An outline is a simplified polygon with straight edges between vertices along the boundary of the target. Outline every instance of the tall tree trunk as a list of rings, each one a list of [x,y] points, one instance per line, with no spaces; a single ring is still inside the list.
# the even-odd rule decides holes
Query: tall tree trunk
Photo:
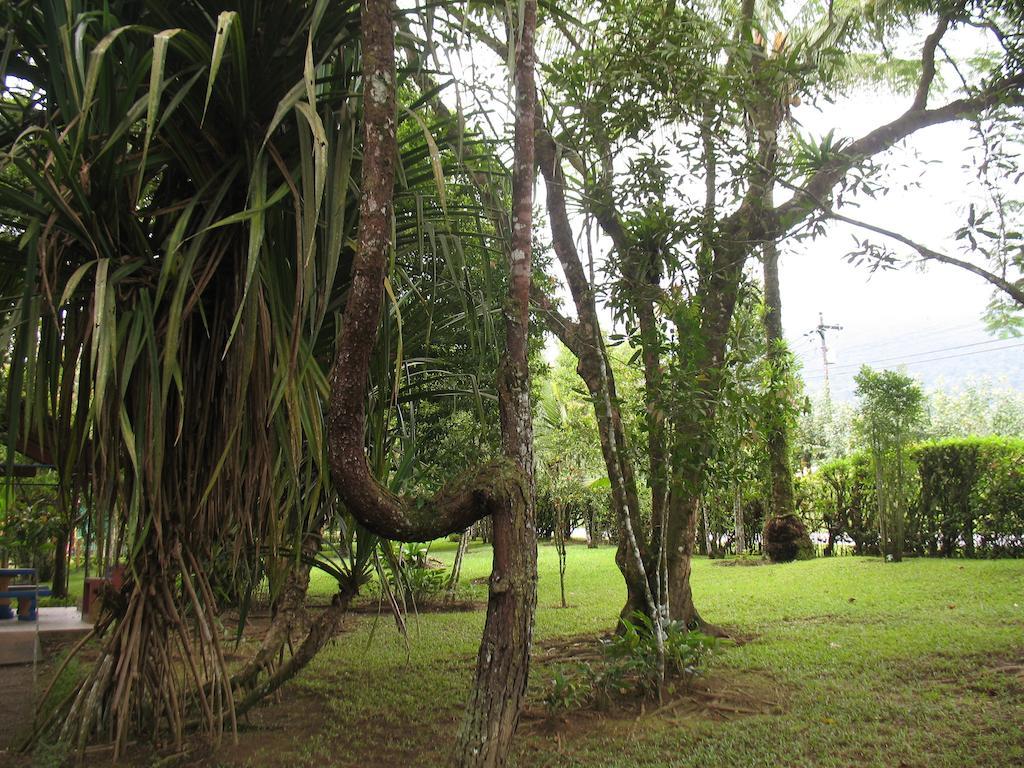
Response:
[[[762,245],[764,289],[764,323],[767,345],[767,359],[770,380],[767,445],[771,483],[771,513],[776,516],[792,514],[794,510],[794,492],[787,418],[788,379],[786,361],[788,355],[783,334],[781,298],[779,282],[777,242],[768,240]]]
[[[639,323],[645,381],[645,405],[648,434],[648,484],[651,491],[651,538],[647,556],[647,576],[655,575],[655,592],[658,604],[663,605],[668,592],[667,575],[667,553],[665,549],[664,530],[667,524],[668,484],[669,464],[665,433],[661,355],[662,335],[655,309],[655,302],[661,291],[661,259],[658,253],[645,253],[632,286],[634,294],[631,298]]]
[[[699,497],[682,491],[674,482],[669,498],[668,525],[666,529],[666,540],[668,547],[668,575],[670,618],[692,628],[699,628],[702,622],[694,604],[690,582],[692,557],[694,552],[698,522],[701,515]],[[706,542],[710,547],[710,536]]]
[[[535,113],[537,163],[545,179],[547,207],[554,251],[564,272],[576,309],[578,322],[563,316],[540,295],[534,296],[548,327],[578,359],[577,371],[587,387],[593,402],[602,451],[611,487],[611,501],[618,528],[618,544],[615,560],[627,586],[627,601],[620,615],[625,618],[637,610],[653,611],[653,604],[647,598],[650,592],[645,566],[646,548],[639,496],[621,417],[613,373],[607,357],[592,288],[576,247],[566,208],[564,175],[561,168],[561,153],[539,113]],[[480,34],[481,39],[506,62],[512,58],[503,44],[480,30],[472,21],[462,16],[463,22]],[[472,174],[473,182],[490,198],[486,174]],[[435,90],[429,78],[424,78],[425,91]],[[438,112],[444,115],[448,109],[438,102]],[[497,222],[498,231],[504,231],[501,222]]]
[[[515,34],[515,125],[509,296],[505,308],[506,350],[501,378],[499,403],[503,453],[515,464],[525,481],[518,485],[519,494],[509,494],[506,504],[493,513],[494,535],[493,563],[486,621],[478,655],[476,678],[456,745],[455,762],[461,768],[490,768],[504,765],[526,695],[536,597],[537,555],[534,497],[532,416],[528,359],[528,331],[532,268],[532,215],[535,168],[534,126],[536,113],[535,64],[534,40],[537,8],[536,0],[525,0],[519,6],[523,17],[511,19]]]
[[[346,509],[366,528],[385,537],[405,541],[428,540],[462,530],[489,514],[493,525],[493,559],[487,615],[477,663],[476,679],[456,745],[455,763],[460,766],[503,766],[525,696],[536,593],[536,536],[533,505],[532,430],[527,348],[532,245],[533,131],[535,108],[533,37],[536,17],[536,0],[526,0],[517,41],[515,167],[513,177],[513,221],[510,260],[509,299],[505,306],[506,352],[497,381],[503,457],[450,484],[424,503],[412,503],[389,492],[370,472],[365,450],[366,400],[370,358],[378,335],[391,236],[396,154],[396,80],[392,0],[363,0],[361,17],[364,133],[359,227],[350,288],[330,380],[328,419],[328,451],[332,475]]]
[[[68,552],[69,536],[67,530],[62,530],[58,537],[55,545],[52,581],[52,592],[54,597],[63,598],[67,596],[68,564]]]
[[[596,516],[593,504],[588,502],[585,509],[585,515],[584,519],[587,541],[587,545],[588,549],[593,549],[598,548],[599,542],[598,543],[599,533],[596,527]]]
[[[460,536],[450,575],[446,585],[446,593],[449,600],[454,597],[461,575],[461,569],[465,553],[468,547],[472,530],[467,528]]]
[[[593,403],[603,457],[611,488],[611,501],[617,524],[618,542],[615,560],[627,586],[627,600],[619,616],[626,619],[638,610],[652,613],[648,595],[651,591],[645,564],[648,559],[638,491],[622,420],[614,377],[605,349],[593,291],[575,244],[565,200],[565,179],[560,163],[561,155],[550,133],[538,121],[537,138],[537,160],[545,181],[546,201],[554,251],[564,272],[577,313],[578,323],[563,317],[549,307],[543,308],[548,325],[578,359],[577,371],[587,387]]]
[[[746,553],[747,546],[746,542],[742,504],[742,490],[738,483],[734,489],[733,509],[734,515],[734,523],[736,538],[736,555],[742,555]]]
[[[554,542],[558,557],[559,569],[559,579],[561,607],[566,609],[567,605],[565,587],[565,577],[567,556],[566,545],[565,516],[564,505],[556,501],[556,521],[554,535]]]

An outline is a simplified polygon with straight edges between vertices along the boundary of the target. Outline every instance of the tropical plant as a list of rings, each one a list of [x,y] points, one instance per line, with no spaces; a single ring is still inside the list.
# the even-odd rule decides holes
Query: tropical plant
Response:
[[[630,619],[622,620],[623,631],[612,637],[605,646],[605,653],[611,664],[603,672],[599,683],[610,693],[625,693],[631,690],[649,696],[661,696],[663,682],[659,678],[658,649],[654,639],[655,625],[646,614],[638,611]],[[721,642],[719,638],[688,630],[681,622],[670,622],[665,625],[663,642],[666,667],[664,673],[686,684],[693,677],[700,673],[709,658],[719,650]]]
[[[865,365],[855,378],[860,403],[856,425],[868,448],[875,478],[875,494],[881,549],[888,560],[901,561],[904,550],[906,520],[910,499],[908,448],[920,432],[924,417],[924,394],[919,384],[905,374],[889,370],[877,372]]]
[[[112,734],[117,755],[133,727],[167,726],[177,744],[193,716],[215,735],[233,724],[235,715],[289,678],[327,641],[364,575],[376,538],[345,522],[346,540],[359,550],[336,573],[340,591],[287,662],[263,681],[226,674],[215,614],[220,607],[207,575],[224,558],[245,565],[224,573],[267,573],[280,604],[300,601],[322,530],[333,526],[337,508],[327,458],[324,402],[354,252],[361,159],[361,22],[358,4],[283,0],[228,10],[205,0],[172,3],[49,1],[7,3],[0,111],[0,223],[5,303],[4,345],[10,365],[6,424],[10,445],[57,466],[59,476],[89,492],[92,530],[99,542],[113,537],[130,567],[124,613],[106,616],[97,629],[106,636],[99,661],[47,723],[60,722],[62,737],[81,748],[94,734]],[[399,490],[416,455],[399,423],[421,398],[473,389],[444,376],[448,361],[468,357],[458,347],[432,348],[441,314],[473,333],[492,324],[500,303],[479,300],[480,271],[494,275],[477,202],[446,193],[442,152],[421,115],[414,91],[404,90],[409,109],[391,118],[399,127],[400,188],[387,281],[388,309],[374,325],[367,403],[367,438],[374,474]],[[476,361],[495,337],[476,336]],[[423,274],[444,275],[421,291]]]

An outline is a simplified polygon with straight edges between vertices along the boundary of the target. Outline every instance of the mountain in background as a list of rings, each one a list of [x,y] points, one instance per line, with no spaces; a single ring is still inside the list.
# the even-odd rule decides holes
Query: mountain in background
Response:
[[[831,393],[834,399],[840,401],[854,401],[854,377],[862,365],[867,364],[873,368],[902,370],[921,382],[926,389],[956,389],[971,380],[988,379],[1003,386],[1024,390],[1024,338],[997,338],[988,333],[981,321],[944,326],[929,324],[897,328],[889,332],[870,323],[839,323],[825,317],[826,324],[843,325],[842,330],[826,330],[826,336],[829,352]],[[823,389],[824,379],[820,337],[812,331],[805,335],[795,336],[789,331],[789,344],[799,360],[808,392],[813,395]]]

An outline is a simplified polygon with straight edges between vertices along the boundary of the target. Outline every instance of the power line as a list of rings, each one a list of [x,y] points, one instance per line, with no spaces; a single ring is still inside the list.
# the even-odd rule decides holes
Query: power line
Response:
[[[969,330],[978,330],[982,332],[983,328],[978,322],[945,328],[935,329],[924,329],[912,332],[887,336],[884,340],[864,342],[841,348],[837,351],[846,354],[865,349],[876,348],[880,346],[891,346],[904,343],[911,339],[919,340],[939,335],[947,335]]]
[[[962,353],[954,355],[949,355],[919,360],[904,360],[902,364],[909,365],[914,365],[973,356],[992,352],[1001,351],[1017,348],[1024,347],[1024,341],[995,348],[991,348]],[[805,378],[808,379],[818,379],[823,377],[820,375],[813,375]],[[872,364],[870,360],[859,365],[865,365]],[[843,371],[843,373],[849,373],[853,371]]]
[[[869,365],[893,361],[903,361],[907,358],[936,354],[962,349],[970,348],[997,343],[1005,341],[1004,339],[987,339],[987,340],[948,347],[941,348],[920,352],[894,356],[865,361],[862,363],[856,363],[834,364],[833,369],[842,369],[854,367],[858,368],[865,363]]]

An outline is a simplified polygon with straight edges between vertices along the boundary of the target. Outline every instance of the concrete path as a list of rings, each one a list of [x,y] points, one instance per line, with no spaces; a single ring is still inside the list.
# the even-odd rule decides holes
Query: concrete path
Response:
[[[45,607],[38,610],[38,619],[34,622],[23,622],[13,619],[0,621],[0,665],[19,664],[30,664],[41,660],[45,649],[56,643],[78,640],[92,629],[92,625],[83,621],[77,607]]]

